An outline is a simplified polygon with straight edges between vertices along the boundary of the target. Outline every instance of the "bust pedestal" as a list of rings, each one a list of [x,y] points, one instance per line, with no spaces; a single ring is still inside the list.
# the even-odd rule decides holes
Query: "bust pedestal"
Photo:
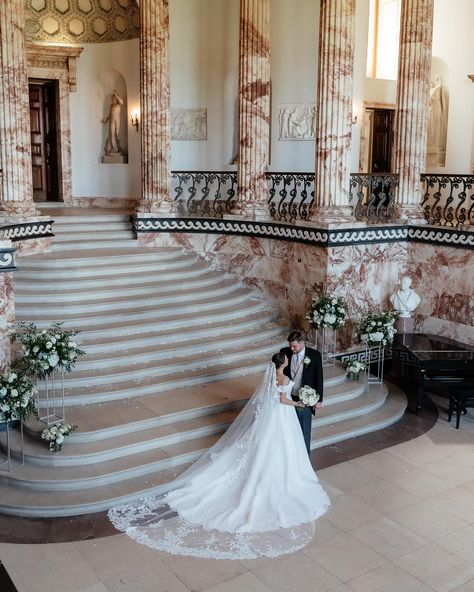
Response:
[[[413,317],[401,317],[397,320],[396,325],[396,329],[398,333],[414,333],[414,329],[415,321]]]

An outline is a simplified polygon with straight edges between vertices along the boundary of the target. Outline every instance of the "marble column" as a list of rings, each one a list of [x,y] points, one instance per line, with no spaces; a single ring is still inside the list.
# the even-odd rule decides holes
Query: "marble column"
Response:
[[[336,222],[352,219],[352,211],[349,205],[349,182],[352,130],[354,50],[355,38],[355,0],[320,0],[319,63],[318,74],[315,176],[315,206],[312,213],[312,219],[324,222]]]
[[[402,3],[397,91],[397,106],[395,118],[394,134],[393,171],[399,174],[399,184],[396,201],[397,214],[400,219],[414,221],[423,221],[423,214],[421,206],[421,198],[420,175],[424,170],[426,158],[426,150],[429,107],[429,83],[431,66],[433,19],[433,0],[404,0]]]
[[[27,57],[24,33],[25,21],[25,0],[1,0],[0,5],[0,165],[2,172],[0,179],[0,213],[15,216],[32,216],[38,214],[33,200],[29,99],[27,68]]]
[[[161,216],[171,215],[172,207],[170,192],[171,171],[170,166],[170,92],[169,69],[169,13],[168,0],[140,0],[140,107],[141,151],[141,200],[138,206],[138,212],[155,213]]]
[[[237,206],[233,212],[248,219],[261,219],[269,218],[268,209],[268,189],[266,173],[269,162],[270,110],[270,0],[241,0],[240,5],[239,72],[239,141]]]

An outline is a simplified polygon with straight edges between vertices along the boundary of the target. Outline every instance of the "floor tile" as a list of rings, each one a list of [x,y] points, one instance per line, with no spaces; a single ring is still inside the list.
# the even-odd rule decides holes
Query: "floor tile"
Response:
[[[472,488],[470,484],[467,484],[462,486],[452,489],[445,493],[434,497],[429,500],[432,505],[441,509],[463,521],[466,524],[474,523],[474,488]]]
[[[474,525],[469,525],[459,530],[452,534],[445,536],[436,542],[445,549],[462,559],[474,565]]]
[[[351,536],[352,536],[388,559],[392,560],[397,557],[427,544],[427,540],[388,518],[385,517],[369,524],[350,531]]]
[[[347,534],[341,534],[322,544],[313,546],[311,552],[311,556],[322,566],[341,580],[346,583],[350,580],[368,571],[385,563],[385,558],[351,536]]]
[[[354,592],[433,592],[433,589],[393,564],[389,563],[368,572],[356,578],[349,583],[350,589]]]
[[[142,566],[136,569],[103,579],[110,592],[148,592],[157,592],[157,585],[159,582],[159,589],[168,592],[189,592],[189,590],[163,562],[157,558],[147,566]]]
[[[433,505],[430,499],[410,506],[390,514],[390,518],[428,540],[433,542],[443,537],[464,527],[465,522],[451,515],[440,508]]]
[[[393,561],[403,569],[418,579],[430,586],[438,592],[450,592],[460,586],[470,581],[474,578],[474,566],[447,551],[435,543],[432,543],[396,559]]]
[[[246,573],[237,577],[207,589],[205,592],[273,592],[252,573]]]
[[[324,518],[339,528],[344,531],[348,531],[352,529],[374,521],[382,517],[382,513],[358,499],[350,495],[343,495],[331,500],[331,505],[324,516]]]
[[[384,514],[392,512],[420,501],[420,498],[408,492],[397,485],[387,480],[384,480],[352,491],[352,495],[369,506]]]
[[[253,562],[253,566],[249,563],[245,562],[253,574],[269,588],[273,592],[299,592],[303,590],[311,590],[311,592],[325,592],[337,586],[342,581],[301,552],[293,554],[265,561],[260,560]]]
[[[391,477],[398,474],[413,468],[413,465],[390,453],[390,450],[382,450],[374,453],[357,458],[352,461],[353,464],[375,473],[378,477],[383,478]]]
[[[374,473],[352,463],[352,461],[339,464],[325,469],[317,474],[322,479],[343,492],[348,493],[362,486],[377,482],[381,479]]]
[[[239,561],[225,560],[201,559],[176,555],[162,554],[162,559],[165,564],[189,590],[196,592],[200,592],[207,589],[235,578],[247,571],[246,567]]]
[[[427,465],[422,467],[412,468],[408,471],[403,472],[389,478],[387,480],[401,487],[405,490],[421,499],[429,498],[447,491],[453,487],[450,483],[425,470]]]

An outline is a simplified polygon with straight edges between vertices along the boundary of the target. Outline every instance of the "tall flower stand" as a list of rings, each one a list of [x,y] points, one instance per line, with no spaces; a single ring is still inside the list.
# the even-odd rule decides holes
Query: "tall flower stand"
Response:
[[[54,370],[51,374],[44,376],[45,389],[42,393],[38,392],[36,400],[39,415],[39,419],[49,427],[50,425],[65,421],[64,383],[64,368],[59,370]]]
[[[0,452],[0,470],[9,472],[18,467],[24,465],[24,444],[23,421],[24,420],[20,419],[20,430],[19,428],[20,436],[20,452],[13,453],[13,424],[18,420],[3,422],[0,426],[2,426],[2,432],[0,432],[1,447]],[[3,432],[6,434],[3,436]],[[19,450],[16,447],[15,450]]]
[[[368,384],[380,384],[383,382],[384,366],[384,345],[374,345],[366,344],[365,356],[367,379]],[[370,374],[370,368],[371,364],[376,364],[376,370],[375,374]]]
[[[320,327],[316,330],[315,337],[315,346],[317,350],[319,350],[322,356],[322,360],[323,366],[330,366],[335,365],[337,348],[337,330],[331,327]]]

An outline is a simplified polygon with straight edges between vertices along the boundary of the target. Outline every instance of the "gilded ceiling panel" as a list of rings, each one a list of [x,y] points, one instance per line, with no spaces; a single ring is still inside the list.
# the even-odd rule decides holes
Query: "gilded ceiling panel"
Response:
[[[139,25],[139,12],[135,0],[25,0],[26,6],[26,35],[28,41],[63,43],[86,43],[119,41],[138,37]]]

